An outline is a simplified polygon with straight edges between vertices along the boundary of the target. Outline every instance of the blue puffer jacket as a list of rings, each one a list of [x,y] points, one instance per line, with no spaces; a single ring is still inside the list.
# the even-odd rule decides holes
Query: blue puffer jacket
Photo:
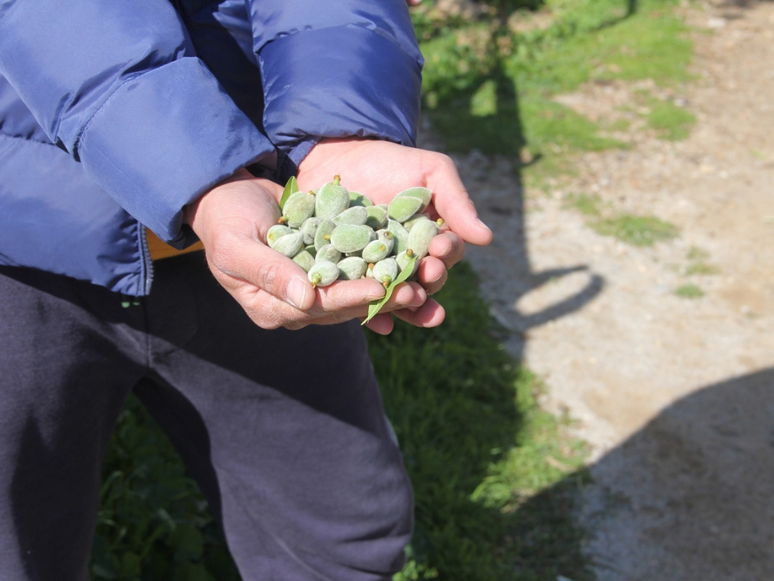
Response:
[[[413,146],[418,119],[422,61],[404,0],[225,0],[221,2],[198,0],[0,0],[0,264],[32,267],[91,281],[127,295],[144,295],[150,291],[152,269],[145,244],[145,226],[178,248],[191,244],[195,237],[182,223],[181,209],[238,168],[253,164],[281,182],[321,137],[373,136]]]

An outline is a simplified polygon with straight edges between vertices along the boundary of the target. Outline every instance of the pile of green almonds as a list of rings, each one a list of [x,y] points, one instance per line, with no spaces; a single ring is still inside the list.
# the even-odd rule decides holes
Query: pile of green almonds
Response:
[[[389,204],[375,204],[365,195],[347,190],[341,183],[338,175],[315,191],[293,193],[283,201],[281,220],[267,231],[267,243],[271,248],[291,258],[305,270],[313,286],[326,286],[337,280],[351,280],[372,277],[387,287],[394,281],[405,268],[412,268],[411,276],[420,261],[427,253],[430,240],[439,233],[442,220],[435,221],[424,213],[431,200],[432,191],[423,187],[415,187],[399,192]]]

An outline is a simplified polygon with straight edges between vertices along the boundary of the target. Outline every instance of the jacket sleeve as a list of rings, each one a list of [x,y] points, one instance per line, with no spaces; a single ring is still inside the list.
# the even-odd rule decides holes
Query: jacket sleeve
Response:
[[[180,247],[188,242],[182,228],[181,209],[239,168],[276,153],[273,145],[233,103],[201,60],[197,58],[191,42],[172,5],[166,0],[117,1],[113,0],[0,0],[0,72],[14,87],[51,140],[82,164],[87,173],[131,214],[163,238]]]
[[[264,127],[270,139],[297,164],[316,141],[323,137],[372,136],[408,145],[415,145],[420,105],[422,58],[405,0],[338,0],[334,3],[316,0],[247,0],[253,29],[254,49],[260,64],[265,94]]]

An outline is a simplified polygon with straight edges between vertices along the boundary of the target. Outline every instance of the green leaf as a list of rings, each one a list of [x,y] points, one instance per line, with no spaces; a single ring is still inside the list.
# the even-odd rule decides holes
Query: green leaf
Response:
[[[280,210],[284,209],[284,205],[287,200],[291,195],[299,190],[299,188],[295,176],[291,176],[287,183],[285,187],[279,204]]]
[[[387,286],[385,294],[382,298],[377,301],[372,302],[369,306],[368,316],[362,323],[363,326],[370,321],[383,307],[392,295],[393,291],[397,285],[405,281],[414,271],[414,267],[417,257],[418,256],[413,256],[408,262],[404,268],[392,282]]]

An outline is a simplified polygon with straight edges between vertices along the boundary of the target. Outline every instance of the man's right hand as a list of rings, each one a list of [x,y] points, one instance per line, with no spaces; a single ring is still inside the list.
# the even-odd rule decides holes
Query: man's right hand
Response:
[[[267,329],[282,327],[297,329],[310,324],[332,324],[367,316],[369,303],[384,296],[385,288],[375,280],[339,281],[327,287],[313,288],[302,268],[290,259],[271,249],[264,243],[268,229],[279,220],[278,201],[282,193],[282,187],[268,180],[256,178],[245,170],[241,170],[205,194],[185,210],[186,221],[203,242],[209,267],[217,280],[239,303],[258,326]],[[418,283],[409,283],[398,286],[383,311],[409,308],[410,312],[421,313],[423,306],[437,306]],[[384,317],[376,317],[367,325],[377,333],[389,333],[393,327]],[[425,321],[419,314],[416,325],[433,326],[442,323],[442,311]],[[434,313],[440,312],[435,308],[429,308]]]

